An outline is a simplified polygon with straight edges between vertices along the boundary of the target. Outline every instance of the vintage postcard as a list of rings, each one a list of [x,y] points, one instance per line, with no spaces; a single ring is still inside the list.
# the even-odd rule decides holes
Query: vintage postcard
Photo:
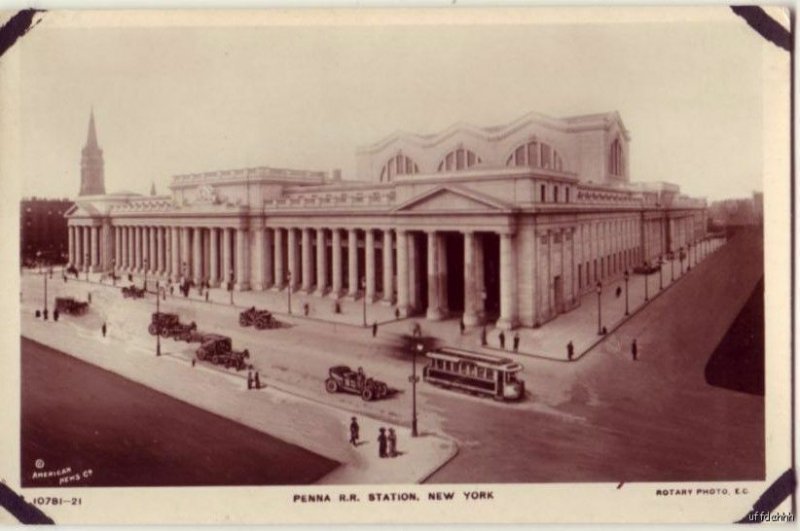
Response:
[[[725,522],[794,521],[792,336],[789,12],[778,8],[722,7],[378,9],[348,10],[6,12],[0,42],[0,190],[2,219],[3,351],[0,363],[0,501],[3,522],[67,524]]]

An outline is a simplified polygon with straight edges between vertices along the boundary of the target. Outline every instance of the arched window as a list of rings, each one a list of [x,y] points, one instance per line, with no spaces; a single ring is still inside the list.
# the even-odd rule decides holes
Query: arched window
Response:
[[[399,152],[397,155],[389,159],[383,167],[381,171],[380,178],[380,182],[389,182],[393,180],[395,176],[420,173],[417,164],[411,159]]]
[[[547,144],[533,140],[515,148],[506,161],[506,166],[525,166],[563,171],[564,167],[563,160],[559,152]]]
[[[481,163],[482,161],[480,157],[476,155],[473,151],[461,147],[452,151],[445,156],[438,165],[437,172],[454,171],[464,170]]]
[[[625,171],[624,164],[624,160],[621,142],[617,137],[612,143],[609,152],[609,174],[617,176],[624,176]]]

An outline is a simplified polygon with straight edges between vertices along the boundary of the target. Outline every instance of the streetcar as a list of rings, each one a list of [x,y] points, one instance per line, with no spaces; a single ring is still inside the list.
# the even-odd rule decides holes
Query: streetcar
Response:
[[[446,388],[453,388],[489,396],[496,400],[513,401],[522,399],[524,395],[524,381],[517,378],[517,373],[521,372],[524,367],[510,359],[492,356],[449,347],[443,347],[426,353],[429,362],[423,370],[423,378],[426,382]]]

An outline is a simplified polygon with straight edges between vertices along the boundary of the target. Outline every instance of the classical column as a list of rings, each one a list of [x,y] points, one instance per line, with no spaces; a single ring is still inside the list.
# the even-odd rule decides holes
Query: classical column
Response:
[[[425,236],[421,233],[411,232],[406,232],[406,239],[407,243],[405,249],[407,256],[406,262],[407,266],[408,305],[409,313],[412,313],[421,310],[422,292],[422,285],[421,278],[427,274],[427,267],[421,263],[421,255],[418,251],[419,240]]]
[[[92,226],[90,229],[91,239],[90,246],[90,263],[91,267],[90,271],[96,272],[100,269],[99,252],[99,246],[98,227]]]
[[[409,266],[408,261],[408,233],[405,231],[398,230],[396,234],[397,238],[397,308],[401,316],[405,317],[409,315],[409,281],[408,270]]]
[[[122,268],[122,260],[121,229],[119,226],[115,226],[112,228],[114,236],[114,251],[113,262],[116,269]]]
[[[515,262],[515,255],[513,246],[512,235],[508,233],[502,233],[500,236],[500,317],[496,325],[499,328],[510,330],[516,326],[516,301],[514,297],[515,280],[514,276]]]
[[[157,274],[161,275],[166,273],[165,259],[164,248],[164,227],[156,227],[156,270]]]
[[[78,226],[73,227],[74,235],[74,264],[77,270],[81,270],[83,263],[83,252],[82,237],[81,228]]]
[[[283,245],[284,229],[280,228],[274,228],[274,282],[273,284],[276,289],[282,289],[285,284],[286,278],[284,268],[284,247]]]
[[[341,234],[341,230],[337,228],[332,228],[332,282],[331,297],[337,298],[341,295],[342,287],[342,255]]]
[[[359,286],[359,277],[357,257],[357,236],[356,229],[348,229],[348,258],[349,288],[348,295],[355,299],[357,297]]]
[[[125,246],[125,268],[128,272],[132,272],[134,268],[134,255],[133,251],[134,243],[134,236],[133,231],[131,226],[126,226],[125,228],[123,245]]]
[[[68,226],[68,255],[69,253],[68,262],[68,266],[75,266],[75,249],[74,226]]]
[[[438,320],[442,319],[442,313],[440,307],[440,295],[439,291],[440,287],[439,276],[439,254],[438,235],[434,230],[427,233],[427,249],[428,299],[428,306],[426,314],[427,319],[432,320]]]
[[[464,235],[464,306],[463,321],[466,326],[473,326],[479,324],[477,299],[480,295],[477,292],[476,277],[476,260],[475,251],[476,241],[474,232],[468,230]]]
[[[324,296],[327,288],[327,258],[325,240],[325,229],[318,228],[316,231],[316,274],[317,278],[316,283],[316,294],[319,296]]]
[[[273,242],[273,229],[265,229],[264,234],[264,290],[274,284],[274,266],[273,249],[274,251]]]
[[[383,300],[390,304],[394,302],[394,295],[393,282],[394,274],[393,269],[392,250],[393,246],[392,241],[392,231],[387,229],[383,231],[383,246],[382,250],[383,256]]]
[[[295,291],[298,285],[298,276],[297,235],[296,229],[292,228],[287,228],[287,235],[288,270],[289,278],[288,287],[293,291]]]
[[[134,233],[134,272],[140,273],[142,269],[142,227],[133,227]]]
[[[443,317],[449,315],[449,303],[447,279],[448,266],[447,253],[445,234],[441,233],[437,233],[437,237],[435,238],[438,251],[437,277],[439,285],[439,308]]]
[[[170,276],[172,281],[175,282],[179,281],[181,274],[180,269],[181,265],[180,260],[179,235],[179,228],[174,226],[169,228],[170,234]]]
[[[374,230],[370,229],[366,229],[365,234],[365,296],[368,301],[372,303],[375,299],[376,289],[375,246]]]
[[[192,262],[193,279],[196,285],[202,284],[203,278],[202,232],[202,228],[192,228],[192,251],[193,249]]]
[[[313,283],[312,282],[312,270],[313,264],[311,256],[312,251],[311,246],[311,229],[303,228],[301,233],[302,241],[301,255],[302,271],[302,289],[307,293],[311,292]]]
[[[209,282],[212,287],[217,287],[220,283],[219,252],[219,229],[215,228],[210,228],[210,247]]]
[[[150,271],[154,274],[158,274],[158,261],[156,241],[156,233],[158,229],[157,227],[149,227],[149,238],[150,242],[149,255],[149,263]]]
[[[190,235],[190,229],[186,227],[180,227],[180,260],[181,262],[179,272],[181,279],[186,280],[191,274]]]
[[[222,275],[221,280],[221,285],[226,289],[228,288],[228,284],[232,279],[232,264],[231,241],[231,230],[228,228],[222,228],[222,264],[221,271]]]
[[[240,228],[236,230],[236,282],[235,290],[240,291],[249,290],[249,262],[248,229]]]
[[[253,284],[252,289],[257,290],[264,290],[266,286],[264,278],[265,264],[265,230],[263,226],[263,221],[259,221],[257,225],[252,228],[252,232],[254,241],[254,255],[253,266],[255,269],[252,276]]]

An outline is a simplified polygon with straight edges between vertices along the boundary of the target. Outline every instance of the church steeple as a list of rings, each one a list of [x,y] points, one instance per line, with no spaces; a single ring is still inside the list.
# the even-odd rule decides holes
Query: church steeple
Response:
[[[92,109],[91,111],[86,144],[82,150],[81,169],[81,185],[79,195],[101,195],[105,194],[104,180],[104,166],[102,149],[98,146],[94,114]]]

